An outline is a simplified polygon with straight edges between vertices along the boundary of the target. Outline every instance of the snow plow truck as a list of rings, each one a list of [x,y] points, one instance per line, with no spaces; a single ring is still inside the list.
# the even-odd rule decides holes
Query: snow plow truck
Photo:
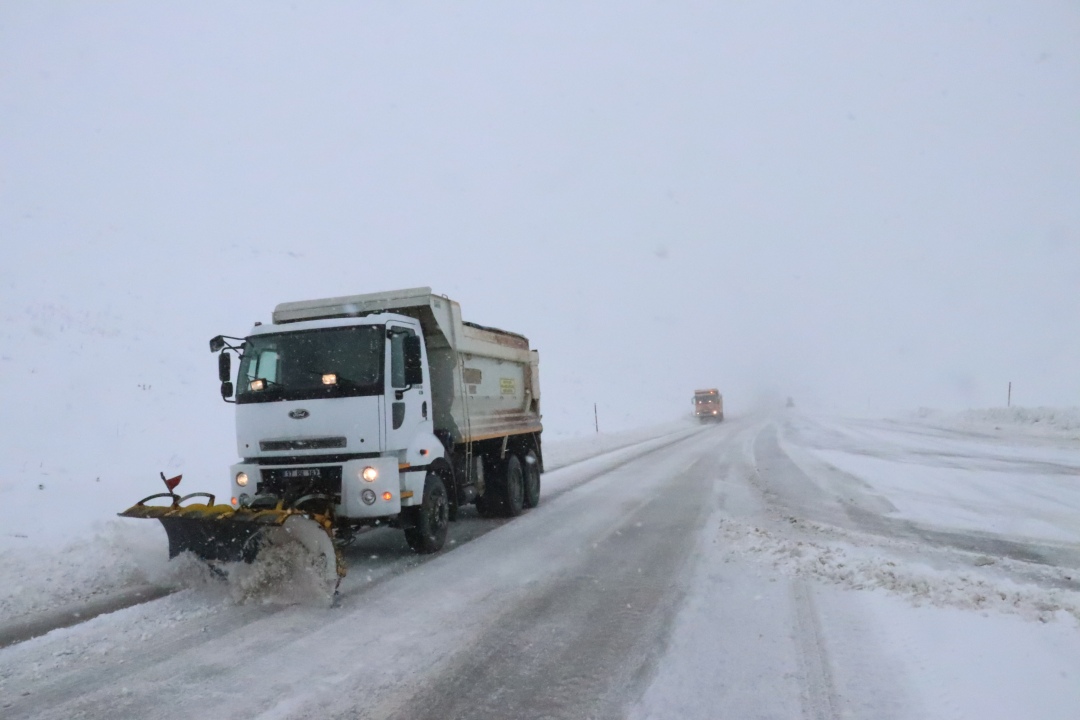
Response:
[[[241,460],[229,470],[229,501],[218,504],[210,493],[177,494],[178,478],[166,479],[167,491],[143,499],[120,516],[159,519],[168,534],[170,558],[189,551],[213,564],[253,560],[264,546],[296,540],[311,550],[327,580],[336,583],[346,572],[340,548],[362,529],[383,525],[401,529],[410,547],[419,554],[440,551],[460,508],[473,503],[483,517],[513,517],[538,504],[543,466],[538,355],[525,336],[462,321],[459,304],[424,287],[405,290],[278,304],[268,325],[257,323],[247,337],[215,336],[209,345],[218,356],[222,399],[235,404],[237,452]],[[232,355],[239,357],[239,371],[233,385]]]
[[[718,389],[701,389],[695,391],[693,399],[694,415],[700,422],[719,422],[724,419],[723,408],[723,398]]]

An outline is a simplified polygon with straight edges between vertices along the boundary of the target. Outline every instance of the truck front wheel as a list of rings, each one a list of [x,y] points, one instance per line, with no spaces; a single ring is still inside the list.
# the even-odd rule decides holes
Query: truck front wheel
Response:
[[[437,552],[444,547],[449,525],[449,500],[445,485],[441,477],[433,472],[429,472],[425,480],[422,503],[419,507],[408,508],[412,515],[412,526],[404,530],[406,539],[411,549],[418,554],[429,554]]]

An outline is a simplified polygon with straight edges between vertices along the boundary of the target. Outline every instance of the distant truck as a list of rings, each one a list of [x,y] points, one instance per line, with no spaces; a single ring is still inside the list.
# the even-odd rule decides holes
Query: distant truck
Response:
[[[693,399],[694,416],[702,422],[708,422],[713,421],[718,422],[724,420],[723,405],[723,399],[718,389],[696,390]]]
[[[123,515],[161,519],[169,535],[171,557],[188,550],[209,561],[253,560],[268,529],[279,527],[305,533],[330,564],[337,556],[337,575],[345,574],[339,547],[361,527],[377,525],[400,527],[413,551],[430,554],[443,548],[449,525],[461,507],[474,503],[482,516],[515,516],[539,503],[542,466],[539,358],[524,336],[463,321],[458,303],[424,288],[284,303],[275,308],[271,324],[257,324],[245,338],[218,336],[209,341],[212,352],[218,352],[222,399],[235,403],[237,453],[242,460],[230,468],[230,504],[186,505],[167,483],[171,506],[138,504]],[[229,352],[239,355],[239,370],[234,387]]]

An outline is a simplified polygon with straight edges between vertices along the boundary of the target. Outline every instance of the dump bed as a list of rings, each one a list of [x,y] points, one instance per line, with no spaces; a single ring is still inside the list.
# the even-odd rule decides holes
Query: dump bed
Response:
[[[432,382],[433,417],[435,429],[448,432],[455,443],[476,441],[509,435],[541,431],[538,353],[530,349],[528,339],[521,335],[462,321],[459,304],[425,287],[403,290],[278,304],[273,314],[274,325],[316,319],[357,317],[387,312],[413,317],[420,321],[427,349]]]

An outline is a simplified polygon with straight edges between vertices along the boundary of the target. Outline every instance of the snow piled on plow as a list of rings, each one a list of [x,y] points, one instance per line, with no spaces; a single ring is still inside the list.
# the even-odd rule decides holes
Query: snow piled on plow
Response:
[[[331,605],[336,583],[327,583],[323,559],[296,541],[279,545],[271,545],[262,550],[253,564],[231,563],[225,570],[229,595],[233,602],[240,604],[280,605]]]
[[[164,531],[156,521],[139,523],[112,521],[92,537],[66,546],[60,552],[44,549],[0,550],[0,617],[9,622],[59,608],[72,607],[109,597],[138,585],[175,590],[188,589],[212,595],[217,600],[236,604],[281,605],[302,604],[324,606],[332,604],[335,584],[327,582],[324,559],[298,542],[268,545],[253,564],[229,563],[213,568],[189,552],[169,561]]]
[[[326,583],[321,560],[297,542],[266,547],[252,564],[240,562],[216,564],[212,566],[191,553],[184,553],[168,563],[164,577],[171,586],[207,596],[212,602],[239,605],[273,606],[288,605],[330,606],[333,602],[335,585]]]

